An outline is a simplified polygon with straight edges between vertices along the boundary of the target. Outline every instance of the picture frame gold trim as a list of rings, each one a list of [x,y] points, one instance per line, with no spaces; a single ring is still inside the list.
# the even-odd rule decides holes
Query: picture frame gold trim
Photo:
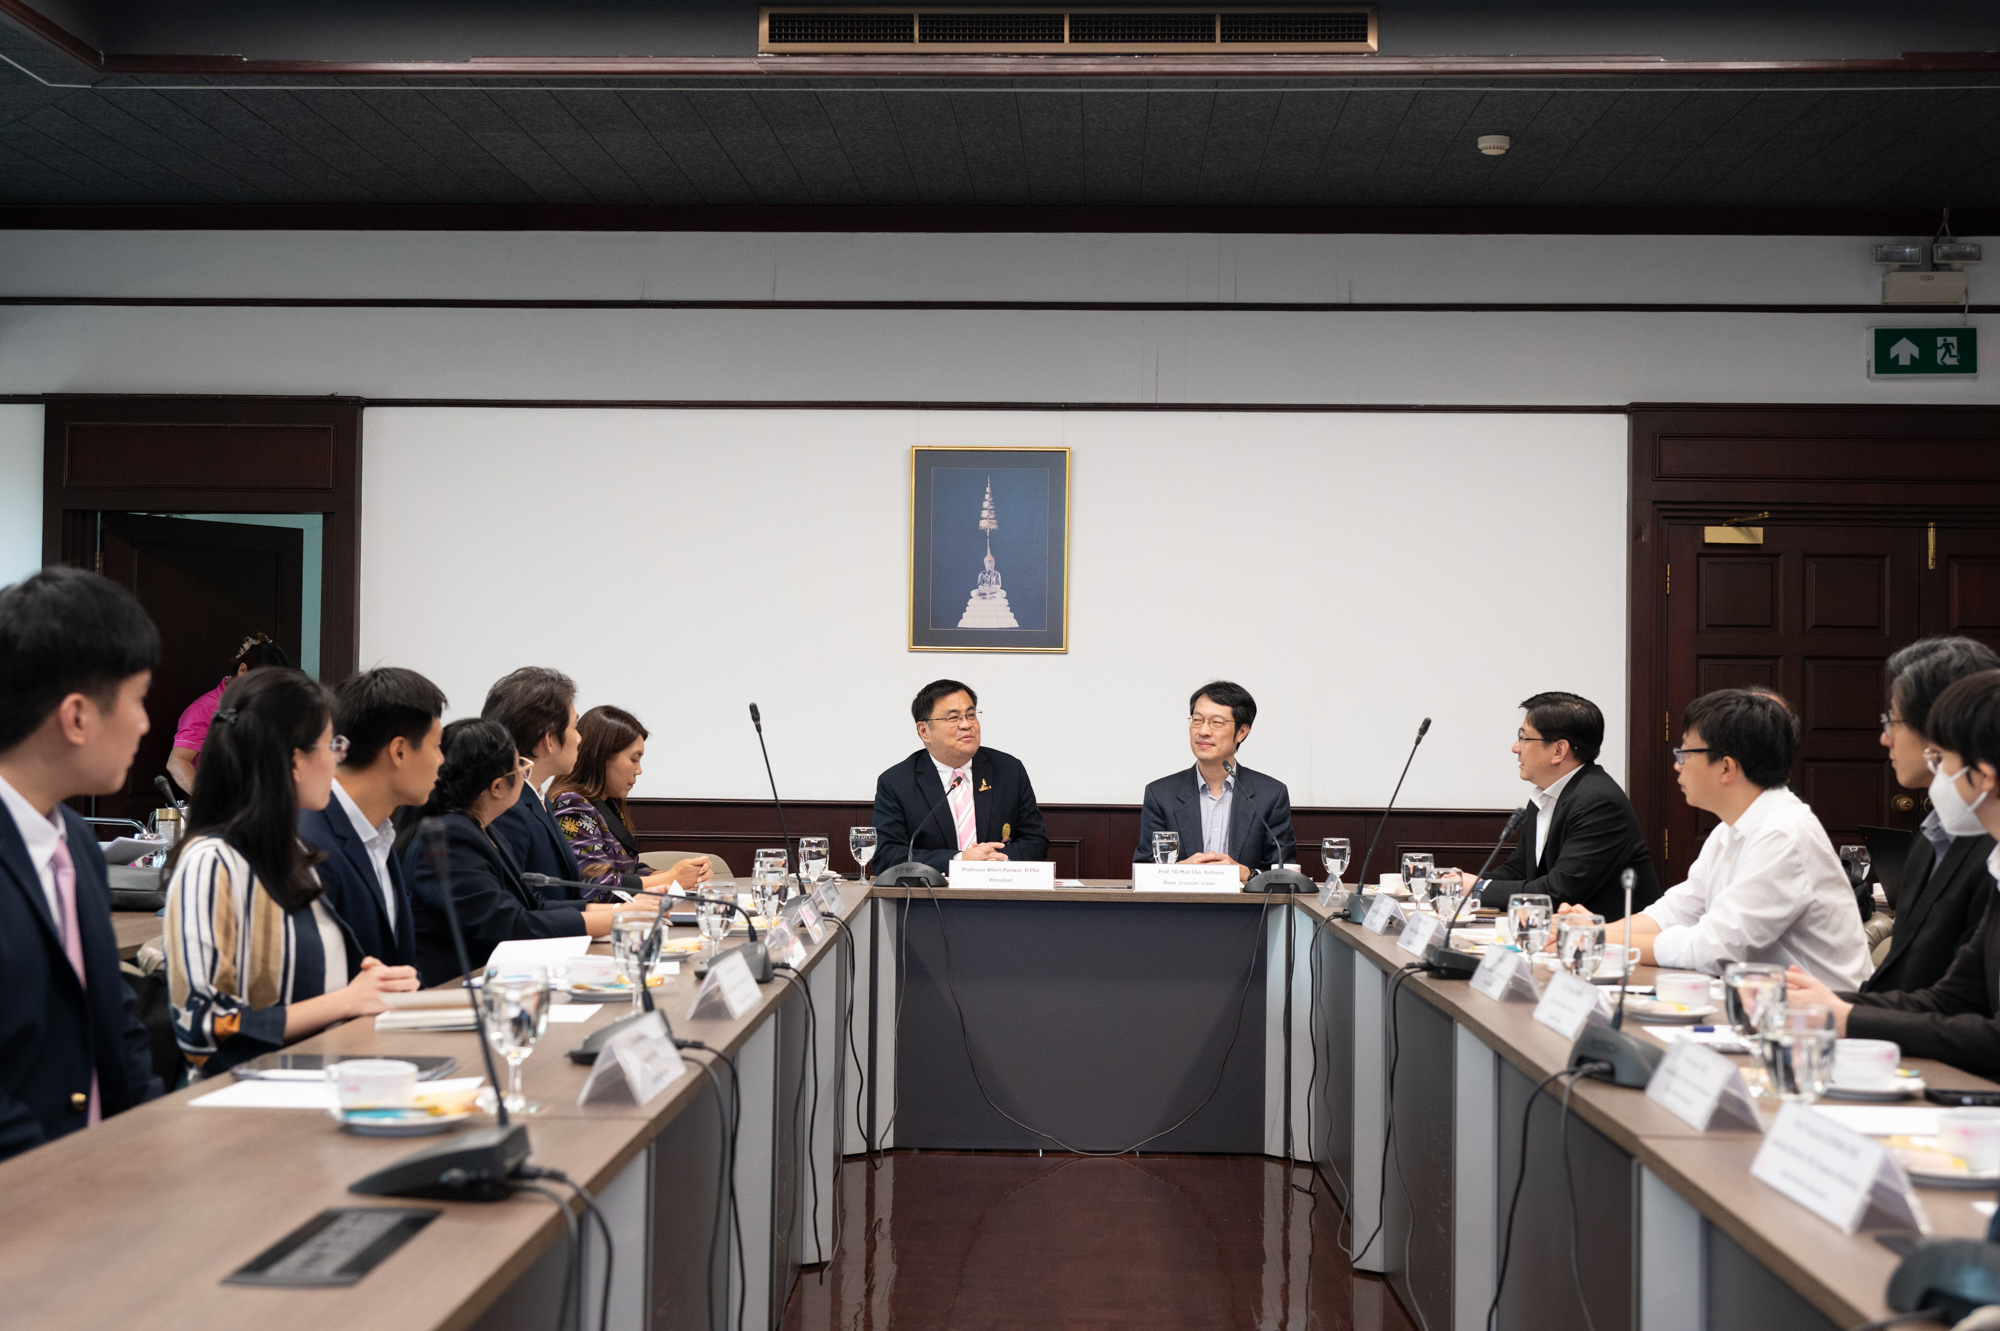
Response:
[[[1073,502],[1073,459],[1067,446],[912,445],[910,449],[907,564],[906,571],[906,645],[910,652],[967,652],[1033,654],[1063,654],[1069,650],[1070,567],[1070,536]],[[954,453],[1059,455],[1063,491],[1060,511],[1061,525],[1061,612],[1050,614],[1051,629],[1031,632],[1055,632],[1055,645],[1011,646],[986,643],[919,643],[917,628],[918,590],[918,517],[917,486],[921,455]],[[1015,630],[952,630],[956,632],[1019,632]],[[1052,532],[1049,545],[1057,543]]]

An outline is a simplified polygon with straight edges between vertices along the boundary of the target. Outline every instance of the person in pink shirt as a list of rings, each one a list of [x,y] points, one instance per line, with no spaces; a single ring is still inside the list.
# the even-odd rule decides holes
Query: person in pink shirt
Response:
[[[181,714],[166,765],[170,777],[183,792],[192,793],[195,785],[200,752],[223,693],[232,680],[255,668],[266,666],[289,667],[288,654],[265,634],[257,633],[244,640],[235,658],[233,670],[212,689],[194,700]]]

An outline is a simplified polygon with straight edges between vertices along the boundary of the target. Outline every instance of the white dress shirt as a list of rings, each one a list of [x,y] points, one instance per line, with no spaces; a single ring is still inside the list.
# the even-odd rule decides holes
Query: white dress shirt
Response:
[[[1583,767],[1579,765],[1555,780],[1547,788],[1535,790],[1530,797],[1537,809],[1534,864],[1540,865],[1556,806],[1564,789]]]
[[[958,810],[953,806],[952,783],[954,776],[963,778],[961,785],[969,805],[974,791],[970,769],[970,759],[962,768],[952,768],[938,762],[933,755],[933,764],[946,795],[941,813],[953,817],[951,838],[955,843],[958,839],[956,815]],[[962,847],[951,856],[955,859],[962,857]],[[977,842],[976,826],[972,835],[973,843]],[[916,833],[916,829],[912,829],[912,838]],[[926,816],[937,816],[927,812]]]
[[[0,777],[0,802],[12,818],[24,842],[30,861],[34,866],[59,933],[64,916],[56,889],[53,861],[58,845],[66,840],[66,829],[57,811],[46,817],[4,779]]]
[[[396,899],[389,872],[389,860],[393,847],[395,831],[392,821],[386,819],[378,825],[370,826],[360,808],[336,778],[332,784],[334,797],[346,814],[368,853],[382,894],[388,923],[392,932],[396,926]]]
[[[1711,832],[1684,881],[1643,912],[1663,926],[1653,945],[1658,965],[1719,975],[1730,962],[1792,963],[1838,992],[1858,989],[1871,972],[1868,944],[1843,866],[1816,815],[1786,786],[1765,790],[1733,824],[1722,823]]]

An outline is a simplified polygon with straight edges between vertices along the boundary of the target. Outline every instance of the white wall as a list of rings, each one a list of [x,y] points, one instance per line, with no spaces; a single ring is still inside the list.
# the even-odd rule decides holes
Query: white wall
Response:
[[[760,703],[782,791],[797,798],[866,797],[878,771],[916,746],[907,704],[920,685],[945,674],[979,689],[988,743],[1024,758],[1044,800],[1137,802],[1144,782],[1189,763],[1183,722],[1189,691],[1212,676],[1234,677],[1256,694],[1263,715],[1243,759],[1286,780],[1300,804],[1380,804],[1422,715],[1436,721],[1403,795],[1406,806],[1504,806],[1520,796],[1509,752],[1520,699],[1541,688],[1570,688],[1599,700],[1609,719],[1606,765],[1624,773],[1624,419],[1596,415],[554,410],[391,408],[367,412],[362,535],[362,663],[410,665],[436,677],[459,714],[475,712],[490,681],[521,663],[555,664],[577,676],[584,706],[607,701],[634,709],[655,733],[640,794],[754,797],[764,782],[746,704]],[[1058,657],[907,652],[908,450],[914,444],[1065,445],[1073,449],[1071,651]],[[568,547],[520,541],[524,525],[552,520],[576,533]]]

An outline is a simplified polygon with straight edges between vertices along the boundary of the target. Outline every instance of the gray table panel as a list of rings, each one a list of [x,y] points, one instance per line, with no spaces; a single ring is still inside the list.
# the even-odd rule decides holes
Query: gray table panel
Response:
[[[1311,1072],[1309,1143],[1313,1158],[1321,1163],[1321,1173],[1335,1189],[1336,1199],[1344,1208],[1348,1205],[1356,1166],[1353,1149],[1354,1032],[1350,1016],[1356,958],[1354,951],[1320,929],[1310,955],[1314,1004],[1311,1019],[1313,1034],[1306,1056],[1318,1058]]]
[[[1453,1285],[1454,1147],[1454,1025],[1449,1018],[1414,993],[1401,989],[1395,997],[1393,1043],[1393,1130],[1389,1147],[1389,1170],[1383,1182],[1386,1273],[1405,1304],[1420,1313],[1420,1324],[1439,1328],[1452,1326]]]
[[[1706,1328],[1710,1331],[1767,1331],[1771,1328],[1783,1328],[1787,1331],[1839,1331],[1838,1324],[1828,1319],[1719,1228],[1703,1222],[1703,1257],[1706,1273]]]

